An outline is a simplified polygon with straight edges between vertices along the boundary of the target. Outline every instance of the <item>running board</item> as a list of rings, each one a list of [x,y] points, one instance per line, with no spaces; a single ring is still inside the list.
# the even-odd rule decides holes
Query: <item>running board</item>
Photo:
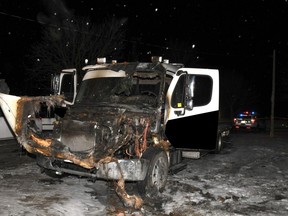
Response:
[[[182,156],[183,158],[198,159],[201,157],[200,151],[182,151]]]

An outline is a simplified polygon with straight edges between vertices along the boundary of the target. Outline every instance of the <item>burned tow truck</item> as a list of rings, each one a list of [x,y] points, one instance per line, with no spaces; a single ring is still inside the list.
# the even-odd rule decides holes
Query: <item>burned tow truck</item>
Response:
[[[45,101],[48,107],[61,106],[65,104],[63,96],[31,97],[22,97],[0,94],[0,102],[3,111],[20,144],[29,152],[36,155],[37,163],[43,168],[60,174],[66,173],[98,179],[116,180],[116,192],[126,206],[141,208],[143,202],[141,197],[136,195],[128,195],[125,189],[125,181],[137,182],[140,194],[150,195],[164,189],[169,169],[181,162],[182,156],[201,150],[219,152],[222,147],[222,137],[229,135],[229,128],[218,125],[219,99],[219,77],[218,70],[190,68],[180,68],[172,64],[160,62],[153,62],[143,63],[137,62],[125,63],[98,64],[84,67],[85,73],[73,104],[68,107],[65,116],[54,122],[53,134],[48,135],[40,132],[34,121],[34,117],[37,112],[39,103]],[[209,119],[209,124],[202,124],[205,120]],[[78,74],[72,73],[73,77]]]

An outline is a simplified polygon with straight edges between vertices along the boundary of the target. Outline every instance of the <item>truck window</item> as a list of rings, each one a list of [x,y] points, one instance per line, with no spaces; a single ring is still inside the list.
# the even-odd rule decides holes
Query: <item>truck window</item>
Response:
[[[177,108],[183,108],[184,106],[184,101],[185,89],[185,85],[186,75],[181,75],[176,85],[172,96],[172,100],[171,103],[172,107]]]
[[[194,107],[207,105],[210,102],[212,94],[212,79],[208,76],[202,75],[198,75],[197,77],[196,75],[194,86],[194,94],[193,101]]]
[[[65,74],[63,77],[63,78],[61,86],[61,94],[63,94],[64,95],[66,100],[69,101],[73,101],[74,93],[74,87],[73,83],[74,83],[72,74]]]
[[[210,102],[212,94],[212,80],[209,76],[201,75],[181,75],[176,85],[173,93],[172,98],[171,104],[173,108],[183,108],[185,104],[185,96],[186,76],[195,76],[194,82],[193,95],[193,105],[194,107],[207,105]],[[188,77],[188,80],[192,80],[192,77]]]

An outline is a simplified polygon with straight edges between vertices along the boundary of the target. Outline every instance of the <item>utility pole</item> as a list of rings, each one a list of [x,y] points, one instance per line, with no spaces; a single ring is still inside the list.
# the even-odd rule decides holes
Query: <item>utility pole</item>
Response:
[[[271,104],[271,115],[270,132],[270,137],[274,137],[274,112],[275,106],[274,108],[275,104],[275,71],[276,73],[275,68],[276,68],[275,63],[276,58],[275,49],[273,51],[273,63],[272,80],[272,87]]]

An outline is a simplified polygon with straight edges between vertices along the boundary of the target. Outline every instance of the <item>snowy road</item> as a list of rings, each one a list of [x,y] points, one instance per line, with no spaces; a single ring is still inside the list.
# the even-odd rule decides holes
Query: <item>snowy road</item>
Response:
[[[209,154],[197,160],[184,160],[187,164],[186,169],[176,174],[169,176],[168,183],[164,192],[156,199],[145,199],[144,207],[139,211],[124,208],[115,193],[111,182],[99,181],[93,182],[88,179],[69,176],[59,179],[52,178],[41,172],[33,157],[26,155],[21,155],[17,144],[14,140],[0,141],[0,215],[25,215],[29,216],[40,215],[58,216],[67,215],[71,216],[118,215],[153,215],[165,216],[172,215],[177,216],[224,215],[256,215],[283,216],[288,214],[288,131],[276,132],[275,138],[270,138],[269,134],[237,133],[231,135],[231,143],[228,143],[221,154]],[[133,185],[128,185],[128,191],[133,193]]]

